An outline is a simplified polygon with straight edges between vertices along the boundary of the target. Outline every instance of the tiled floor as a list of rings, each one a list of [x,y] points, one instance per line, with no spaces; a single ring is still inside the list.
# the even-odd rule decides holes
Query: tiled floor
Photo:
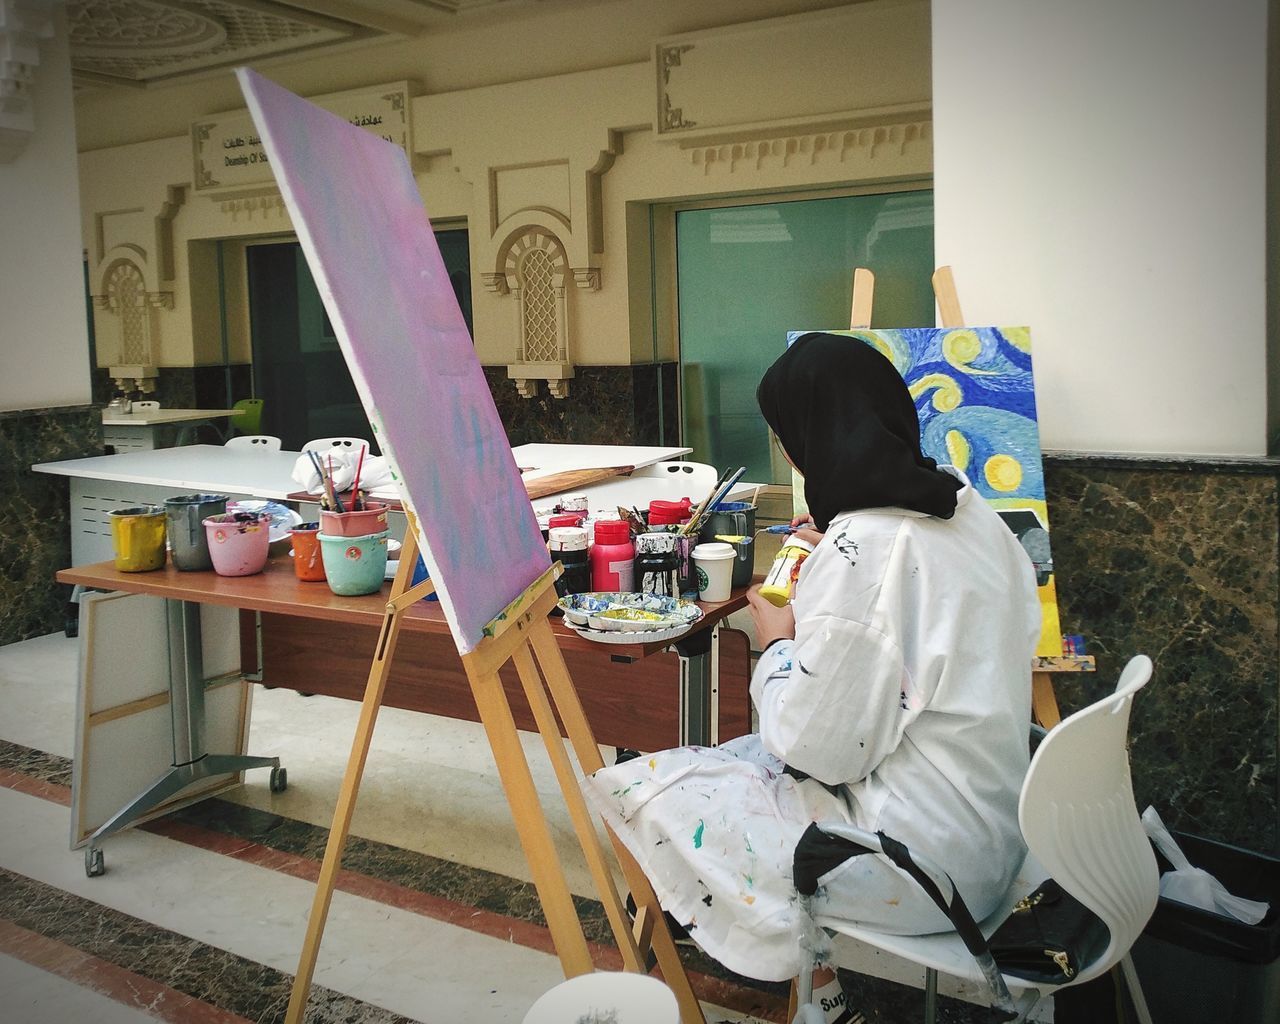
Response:
[[[359,709],[354,703],[255,687],[250,751],[280,756],[290,772],[287,792],[272,794],[264,771],[250,772],[244,787],[106,840],[106,875],[87,878],[81,853],[69,851],[69,790],[77,669],[77,642],[55,635],[0,648],[0,989],[7,994],[0,1018],[8,1022],[281,1020],[301,945],[314,879]],[[380,716],[340,881],[319,956],[308,1021],[519,1022],[537,997],[562,980],[482,732],[477,725],[387,709]],[[753,987],[703,961],[690,964],[711,1020],[782,1020],[786,1004],[777,987]],[[574,893],[590,896],[591,885],[537,736],[523,736]],[[587,900],[582,911],[594,939],[608,938],[598,906]],[[617,966],[616,951],[600,946],[602,966]]]
[[[249,750],[282,758],[290,780],[285,793],[271,793],[266,770],[249,772],[244,785],[105,841],[106,875],[86,878],[81,852],[69,850],[71,778],[79,644],[58,634],[0,648],[0,1020],[7,1024],[51,1024],[74,1020],[275,1023],[283,1020],[329,825],[359,711],[356,703],[254,686]],[[390,709],[382,709],[318,962],[306,1021],[316,1024],[380,1024],[393,1022],[519,1024],[533,1001],[563,979],[480,725]],[[521,735],[599,969],[621,968],[538,736]],[[694,950],[685,960],[709,1021],[785,1021],[787,988],[737,978]],[[870,952],[857,969],[896,981],[886,1002],[909,1010],[880,1020],[918,1020],[920,976]],[[988,1018],[952,1001],[945,1019],[970,1024]]]

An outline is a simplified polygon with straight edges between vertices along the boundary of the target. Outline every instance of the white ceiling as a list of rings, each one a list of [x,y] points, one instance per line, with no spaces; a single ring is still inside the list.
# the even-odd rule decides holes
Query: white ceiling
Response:
[[[312,51],[356,40],[405,38],[446,29],[471,13],[501,6],[549,5],[557,0],[67,0],[72,69],[78,83],[141,87],[251,60]]]

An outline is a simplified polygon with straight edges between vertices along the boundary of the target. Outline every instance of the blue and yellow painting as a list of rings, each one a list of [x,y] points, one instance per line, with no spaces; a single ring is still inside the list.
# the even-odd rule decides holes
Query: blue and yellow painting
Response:
[[[1036,568],[1044,622],[1038,656],[1060,656],[1062,651],[1033,381],[1030,332],[1027,327],[967,327],[827,331],[871,345],[893,362],[913,395],[920,421],[922,451],[940,464],[953,465],[965,472],[974,488],[995,508],[1026,549]],[[792,331],[787,334],[787,345],[808,331]]]

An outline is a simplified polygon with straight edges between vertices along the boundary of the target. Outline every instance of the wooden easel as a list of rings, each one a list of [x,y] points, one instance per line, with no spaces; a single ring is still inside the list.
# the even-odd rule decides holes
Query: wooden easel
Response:
[[[588,866],[627,970],[645,974],[650,950],[679,1003],[682,1024],[705,1024],[705,1019],[676,950],[655,895],[643,871],[611,831],[610,839],[638,910],[633,931],[555,720],[558,712],[583,771],[588,774],[605,766],[547,617],[558,599],[553,585],[563,569],[556,563],[489,623],[483,640],[462,660],[562,967],[567,978],[594,971],[590,954],[498,673],[508,661],[513,661],[550,758]],[[406,511],[409,520],[398,568],[386,606],[346,771],[339,793],[286,1016],[286,1024],[302,1022],[325,924],[404,611],[435,590],[431,580],[408,586],[418,553],[415,517]]]
[[[1035,658],[1032,676],[1032,710],[1034,721],[1049,730],[1062,719],[1053,686],[1053,675],[1057,673],[1094,671],[1095,663],[1093,656],[1060,654],[1056,656],[1039,656]],[[951,266],[942,266],[937,269],[931,279],[938,307],[940,327],[961,327],[965,325]]]

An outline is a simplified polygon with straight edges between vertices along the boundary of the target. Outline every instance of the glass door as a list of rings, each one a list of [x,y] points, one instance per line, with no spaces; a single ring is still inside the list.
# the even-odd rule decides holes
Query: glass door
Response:
[[[746,465],[746,479],[790,485],[790,469],[771,453],[767,430],[755,401],[755,389],[765,370],[785,347],[788,330],[849,329],[852,271],[861,266],[875,273],[874,326],[893,327],[933,326],[933,191],[916,191],[812,199],[676,211],[676,238],[683,443],[694,448],[692,458],[722,467]]]

